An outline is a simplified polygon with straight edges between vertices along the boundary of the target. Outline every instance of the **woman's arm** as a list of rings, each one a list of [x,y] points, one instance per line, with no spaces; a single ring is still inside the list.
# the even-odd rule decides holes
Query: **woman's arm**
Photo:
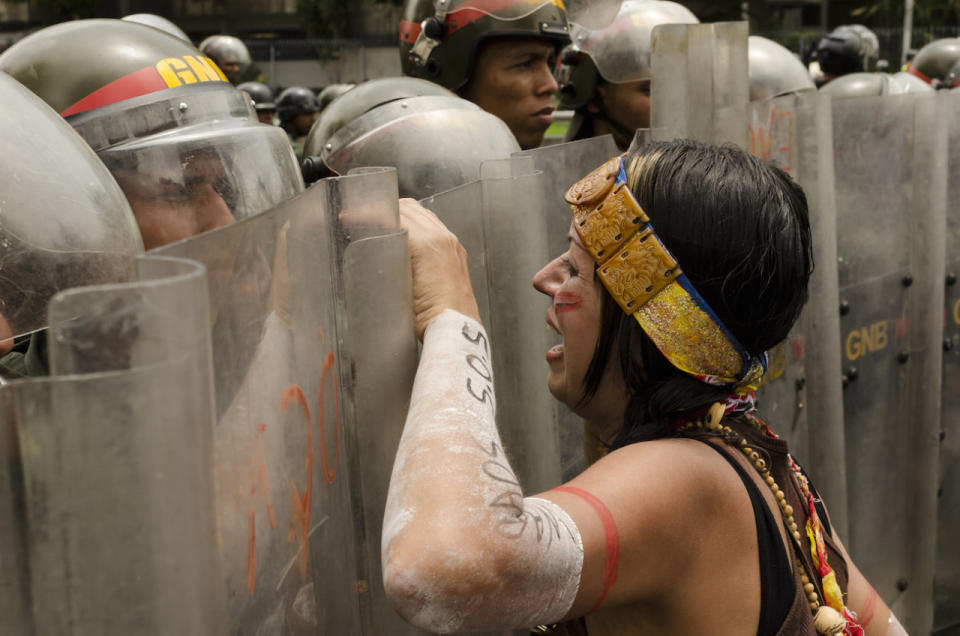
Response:
[[[886,604],[879,596],[873,587],[860,571],[850,557],[838,536],[834,533],[832,537],[842,553],[847,565],[849,575],[847,606],[857,614],[858,622],[864,629],[864,636],[908,636],[906,631]]]

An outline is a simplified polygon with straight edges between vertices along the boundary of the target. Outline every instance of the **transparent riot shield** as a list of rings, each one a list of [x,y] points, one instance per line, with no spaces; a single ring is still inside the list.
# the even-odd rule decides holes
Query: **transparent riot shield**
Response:
[[[809,286],[809,300],[803,313],[784,343],[769,352],[769,368],[758,397],[761,414],[789,444],[792,453],[807,470],[831,508],[831,520],[842,536],[847,537],[847,494],[840,361],[836,354],[840,347],[840,320],[837,310],[836,222],[831,115],[829,97],[813,94],[756,101],[749,103],[749,152],[785,170],[801,185],[806,193],[812,231],[815,267]]]
[[[948,171],[944,340],[940,445],[940,462],[936,568],[934,582],[934,632],[948,633],[948,628],[960,624],[960,544],[955,540],[960,534],[960,393],[957,389],[960,385],[960,286],[956,283],[960,272],[960,208],[957,204],[960,199],[960,93],[952,92],[946,98],[947,119],[942,124],[949,131],[948,144]]]
[[[552,258],[564,253],[568,245],[567,237],[572,217],[570,205],[564,200],[564,194],[570,186],[612,157],[621,153],[610,135],[576,141],[553,145],[515,153],[514,157],[529,157],[533,162],[534,169],[543,173],[537,181],[540,185],[546,224],[547,256]],[[585,469],[582,420],[570,411],[568,407],[554,400],[554,407],[563,481],[571,479]],[[559,343],[559,335],[551,333],[551,346]]]
[[[928,633],[931,627],[936,503],[937,435],[939,423],[942,342],[946,165],[946,143],[942,128],[942,102],[932,95],[906,95],[833,101],[833,115],[842,350],[845,377],[844,402],[850,529],[848,548],[855,562],[911,633]]]
[[[716,143],[733,143],[743,148],[747,148],[747,105],[749,100],[748,59],[748,26],[746,22],[703,24],[664,24],[653,28],[651,44],[651,128],[667,128],[670,138],[687,138]]]
[[[83,288],[60,293],[51,303],[48,337],[52,377],[19,381],[0,387],[3,475],[4,510],[14,512],[0,526],[0,543],[17,547],[12,563],[0,573],[5,605],[19,600],[19,609],[0,615],[0,632],[14,634],[208,634],[226,631],[217,542],[212,458],[213,411],[205,270],[200,265],[176,259],[149,258],[138,261],[136,283]]]
[[[481,317],[491,340],[494,379],[497,398],[497,422],[505,447],[525,493],[537,492],[557,486],[561,477],[558,443],[555,426],[554,401],[546,386],[544,355],[554,342],[544,323],[548,300],[532,288],[532,277],[549,259],[541,173],[534,171],[530,157],[516,157],[510,160],[484,163],[481,170],[482,179],[424,200],[422,204],[435,212],[458,237],[468,253],[472,284],[478,301]]]
[[[393,457],[402,426],[417,361],[405,236],[399,230],[395,171],[379,170],[320,182],[301,195],[261,215],[160,250],[204,262],[210,271],[210,290],[213,301],[213,355],[217,401],[216,454],[217,502],[230,634],[401,633],[408,629],[386,604],[379,572],[380,526]]]

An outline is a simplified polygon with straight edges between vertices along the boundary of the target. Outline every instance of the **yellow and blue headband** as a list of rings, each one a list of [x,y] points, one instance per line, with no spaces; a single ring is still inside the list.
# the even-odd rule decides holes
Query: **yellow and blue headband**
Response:
[[[616,157],[608,161],[571,187],[564,196],[573,209],[576,230],[586,248],[598,265],[597,274],[607,290],[625,312],[634,316],[644,331],[673,366],[705,383],[731,387],[735,393],[749,393],[755,390],[765,372],[767,364],[766,354],[751,356],[700,295],[657,235],[649,219],[629,189],[622,157]]]

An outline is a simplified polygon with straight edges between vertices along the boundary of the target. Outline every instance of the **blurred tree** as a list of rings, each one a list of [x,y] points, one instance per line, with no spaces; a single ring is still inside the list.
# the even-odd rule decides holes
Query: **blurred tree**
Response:
[[[351,13],[350,4],[341,0],[297,0],[297,11],[304,21],[304,26],[309,38],[337,38],[345,36],[348,32],[349,20]]]
[[[96,11],[102,5],[102,0],[40,0],[39,4],[52,12],[56,20],[85,18],[94,16]]]
[[[938,26],[956,25],[960,20],[960,0],[918,0],[914,6],[913,23],[915,28]],[[871,0],[865,4],[852,10],[851,17],[863,22],[879,25],[899,26],[903,24],[904,6],[903,0]]]

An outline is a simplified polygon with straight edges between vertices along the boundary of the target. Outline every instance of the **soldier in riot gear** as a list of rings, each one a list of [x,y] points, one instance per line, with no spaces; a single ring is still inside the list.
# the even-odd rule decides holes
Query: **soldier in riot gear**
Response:
[[[193,43],[183,30],[171,21],[161,16],[148,13],[139,13],[125,16],[121,19],[127,21],[138,23],[153,27],[161,30],[188,43]]]
[[[561,0],[508,0],[493,8],[478,0],[408,0],[400,27],[400,51],[403,74],[435,82],[455,92],[502,119],[512,131],[523,149],[538,147],[553,119],[553,97],[558,87],[550,72],[557,48],[569,42],[566,12]]]
[[[237,86],[238,89],[247,93],[253,102],[259,121],[265,124],[274,125],[277,107],[273,91],[270,87],[261,82],[250,81],[242,83]]]
[[[816,58],[823,75],[822,82],[826,83],[842,75],[870,70],[879,53],[879,44],[875,34],[862,25],[842,25],[833,30],[819,41],[816,52]]]
[[[281,130],[258,123],[248,96],[234,89],[215,65],[192,46],[147,26],[118,20],[82,20],[50,26],[27,37],[0,55],[0,69],[24,84],[62,115],[105,163],[125,193],[140,226],[147,250],[260,213],[295,195],[303,186],[295,159]],[[100,51],[109,50],[113,56],[105,58]]]
[[[950,88],[949,84],[945,82],[951,69],[960,59],[960,38],[943,38],[932,42],[921,48],[907,67],[907,72],[936,87]]]
[[[750,84],[750,101],[756,101],[791,93],[816,90],[816,87],[807,70],[799,59],[787,49],[776,42],[760,36],[748,36],[748,69]]]
[[[42,334],[26,337],[46,326],[48,301],[59,291],[77,286],[125,281],[133,258],[143,247],[132,212],[119,188],[99,159],[48,106],[19,83],[0,72],[0,153],[6,158],[0,165],[0,242],[0,355],[0,378],[46,375],[46,341]]]
[[[480,163],[487,160],[509,158],[519,147],[511,132],[501,120],[436,84],[420,79],[404,77],[373,80],[361,84],[334,102],[322,113],[307,138],[304,149],[305,180],[312,181],[307,170],[316,171],[315,177],[346,173],[354,167],[396,166],[400,196],[420,199],[480,178]]]
[[[251,58],[248,50],[241,40],[233,36],[227,35],[213,35],[203,40],[198,47],[204,54],[212,59],[223,72],[229,82],[235,85],[239,82],[242,75],[251,65]]]
[[[697,18],[684,6],[668,0],[625,0],[612,23],[601,29],[594,30],[572,23],[571,34],[573,43],[562,51],[559,67],[560,108],[574,109],[576,113],[567,135],[566,142],[611,133],[621,150],[628,148],[636,130],[650,126],[650,40],[654,25],[670,23],[698,23]]]
[[[288,136],[297,158],[301,157],[306,137],[317,118],[320,108],[317,98],[310,89],[298,86],[293,86],[285,89],[281,92],[276,101],[277,113],[281,126]]]
[[[332,102],[338,97],[356,86],[355,84],[349,83],[344,84],[340,83],[328,85],[317,94],[317,100],[321,112]]]
[[[842,99],[871,96],[896,95],[911,93],[933,93],[934,89],[914,75],[906,72],[899,72],[891,75],[880,73],[854,73],[845,75],[823,86],[821,91],[830,95],[832,99]]]

